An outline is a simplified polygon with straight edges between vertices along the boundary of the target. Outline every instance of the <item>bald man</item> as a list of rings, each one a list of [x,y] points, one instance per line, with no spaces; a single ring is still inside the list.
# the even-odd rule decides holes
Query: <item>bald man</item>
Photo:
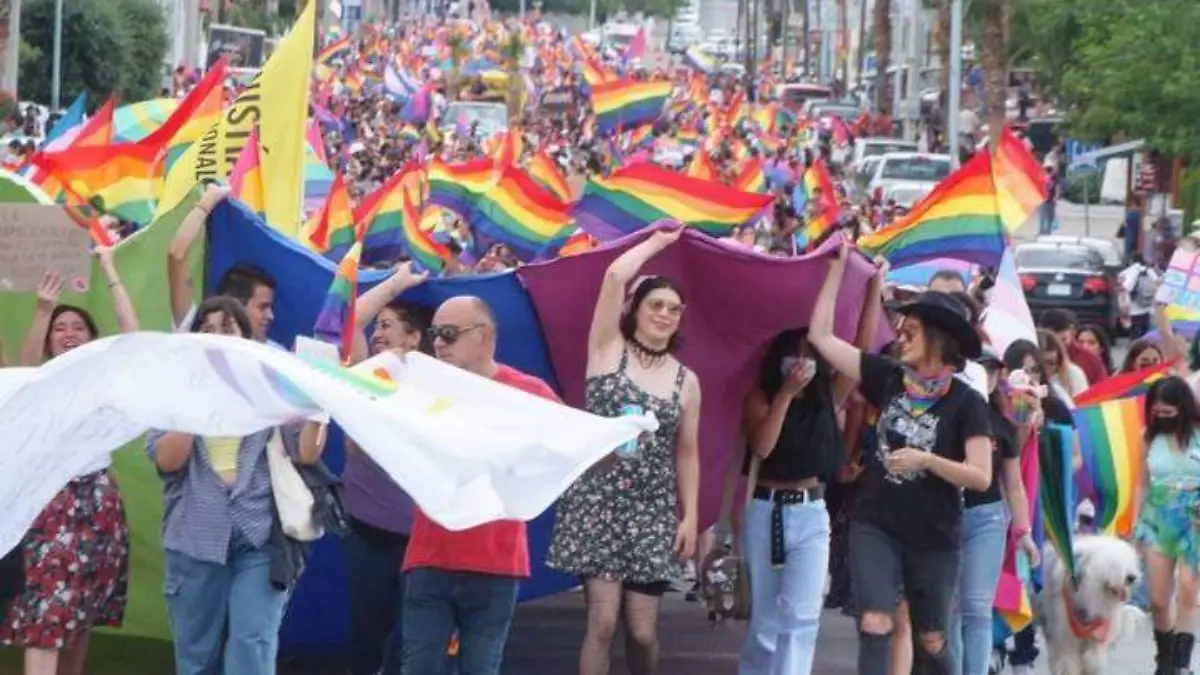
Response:
[[[499,521],[456,532],[439,526],[417,509],[414,514],[412,533],[403,564],[406,577],[403,611],[403,674],[420,675],[446,672],[447,646],[456,629],[459,636],[459,675],[499,675],[506,641],[517,598],[519,580],[531,574],[525,522]],[[557,402],[559,397],[542,380],[495,361],[498,322],[493,311],[482,298],[464,295],[447,300],[438,308],[429,331],[438,359],[475,374]]]

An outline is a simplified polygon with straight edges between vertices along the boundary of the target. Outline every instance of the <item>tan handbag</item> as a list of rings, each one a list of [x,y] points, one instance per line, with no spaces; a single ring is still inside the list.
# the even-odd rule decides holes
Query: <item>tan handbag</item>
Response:
[[[734,530],[732,517],[733,502],[742,463],[740,455],[736,455],[727,472],[718,525],[726,534],[708,555],[701,565],[701,590],[708,606],[710,622],[717,623],[730,619],[745,621],[749,619],[752,609],[752,599],[749,570],[741,545],[741,533]],[[761,461],[759,457],[751,454],[743,513],[743,517],[752,500]],[[740,443],[746,447],[749,454],[748,444]]]

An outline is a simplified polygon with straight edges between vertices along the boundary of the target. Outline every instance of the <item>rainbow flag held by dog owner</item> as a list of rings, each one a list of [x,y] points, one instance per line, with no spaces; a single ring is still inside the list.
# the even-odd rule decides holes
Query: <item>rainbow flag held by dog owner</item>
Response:
[[[1106,534],[1127,537],[1132,534],[1136,509],[1135,494],[1141,479],[1143,442],[1142,435],[1145,428],[1144,409],[1144,395],[1130,398],[1122,398],[1077,408],[1073,413],[1078,433],[1082,460],[1081,477],[1095,506],[1097,530]]]

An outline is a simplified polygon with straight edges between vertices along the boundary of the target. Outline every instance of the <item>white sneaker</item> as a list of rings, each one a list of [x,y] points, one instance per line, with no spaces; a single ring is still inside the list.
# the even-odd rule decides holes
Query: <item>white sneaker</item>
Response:
[[[1031,664],[1012,666],[1011,671],[1012,675],[1034,675],[1035,671],[1034,666]]]

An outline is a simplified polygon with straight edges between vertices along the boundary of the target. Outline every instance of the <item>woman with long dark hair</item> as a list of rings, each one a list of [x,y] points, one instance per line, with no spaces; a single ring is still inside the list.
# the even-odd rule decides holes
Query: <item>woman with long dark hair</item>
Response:
[[[624,617],[627,663],[633,675],[650,675],[657,670],[659,610],[663,593],[682,572],[682,562],[693,556],[697,539],[699,477],[698,442],[700,387],[697,377],[676,358],[686,301],[679,286],[663,276],[634,278],[648,260],[680,238],[683,229],[659,230],[618,257],[607,269],[596,306],[588,342],[586,399],[588,411],[605,416],[653,413],[659,423],[658,430],[622,447],[575,482],[559,502],[553,538],[547,560],[548,566],[583,579],[589,621],[580,656],[580,675],[605,675],[608,671],[611,646],[619,618]]]
[[[966,358],[979,357],[980,343],[967,310],[958,300],[939,292],[926,292],[898,309],[902,317],[897,333],[897,359],[865,353],[833,332],[835,305],[850,250],[844,242],[832,264],[816,305],[809,333],[809,340],[837,371],[858,384],[860,393],[879,410],[877,448],[867,454],[850,532],[851,576],[860,614],[859,675],[888,675],[893,621],[901,584],[920,649],[921,671],[938,675],[950,672],[947,626],[960,561],[963,488],[983,490],[990,485],[992,444],[985,401],[956,377]]]
[[[25,647],[24,674],[29,675],[82,675],[93,627],[118,627],[122,625],[128,589],[129,533],[119,487],[109,471],[111,459],[106,457],[83,468],[42,510],[26,535],[24,546],[25,586],[10,605],[0,633],[4,644]],[[32,368],[101,337],[96,322],[86,309],[58,302],[66,282],[58,273],[47,272],[38,288],[36,311],[21,352],[21,364]],[[120,332],[136,332],[139,327],[136,312],[116,268],[110,248],[96,249],[99,266],[107,279]]]
[[[1169,376],[1153,383],[1145,399],[1146,449],[1137,502],[1140,506],[1134,535],[1142,549],[1148,574],[1156,653],[1156,675],[1185,675],[1189,673],[1195,637],[1191,631],[1197,601],[1197,571],[1200,565],[1200,432],[1197,428],[1198,406],[1188,384],[1181,377]],[[1172,617],[1172,597],[1177,610]]]

